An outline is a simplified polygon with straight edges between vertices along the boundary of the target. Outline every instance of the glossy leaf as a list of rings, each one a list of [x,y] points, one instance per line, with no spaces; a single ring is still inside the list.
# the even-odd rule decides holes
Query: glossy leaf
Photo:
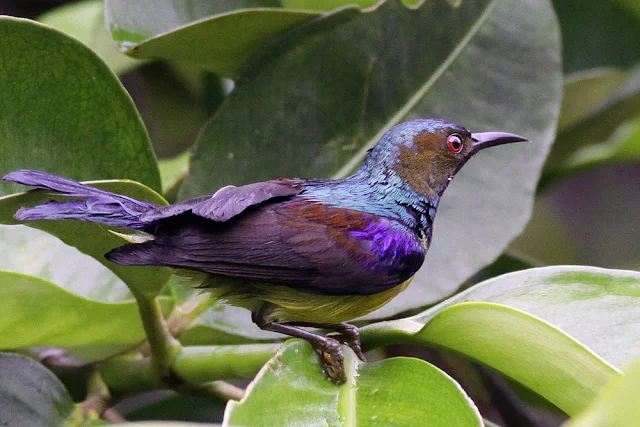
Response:
[[[245,61],[258,51],[269,40],[295,26],[318,16],[318,12],[278,9],[279,2],[274,0],[240,0],[221,2],[195,2],[191,0],[170,1],[166,0],[160,2],[150,0],[131,2],[124,0],[105,0],[105,10],[112,37],[122,52],[141,58],[161,58],[196,64],[222,75],[233,76]]]
[[[122,347],[133,346],[144,340],[145,336],[136,302],[132,300],[125,302],[112,304],[93,301],[76,295],[48,281],[34,277],[16,273],[0,271],[0,309],[4,315],[0,317],[0,349],[15,349],[36,346],[50,346],[71,349],[78,347],[101,347],[108,353],[108,347],[117,346],[116,351]],[[169,308],[167,300],[163,298],[163,306],[165,313]]]
[[[0,138],[4,155],[0,157],[0,175],[22,168],[47,170],[76,179],[128,178],[141,182],[157,190],[161,189],[159,175],[147,134],[130,98],[115,76],[98,56],[83,44],[55,29],[29,20],[7,17],[0,19],[0,81]],[[17,185],[1,182],[0,194],[7,194],[20,190]]]
[[[111,69],[115,74],[121,74],[145,62],[134,59],[119,52],[112,40],[106,28],[104,17],[104,0],[86,0],[64,5],[54,9],[38,17],[38,21],[54,27],[79,40],[94,51]]]
[[[104,254],[115,247],[120,246],[126,242],[109,231],[107,227],[93,223],[70,220],[58,221],[28,221],[26,225],[46,232],[57,237],[65,243],[96,259],[111,271],[133,290],[137,290],[149,296],[157,295],[169,278],[170,273],[167,268],[149,267],[129,267],[117,265],[106,260]],[[52,265],[51,270],[45,272],[44,278],[57,278],[55,271],[64,268],[73,269],[62,273],[72,276],[72,280],[77,286],[86,288],[82,295],[99,294],[111,294],[110,287],[117,286],[118,281],[111,275],[105,275],[101,268],[97,273],[103,278],[103,282],[91,283],[77,283],[83,280],[81,273],[84,261],[72,251],[65,250],[59,251],[60,245],[51,246],[44,240],[28,242],[31,247],[42,245],[40,259],[43,265]],[[0,224],[19,224],[12,216],[22,206],[32,206],[53,199],[49,192],[37,190],[0,198]],[[90,184],[103,189],[159,204],[166,204],[163,198],[147,187],[134,181],[93,181]],[[9,260],[0,262],[0,265],[19,265],[21,261],[11,261],[12,257],[21,255],[15,251],[9,251],[7,256]],[[12,241],[19,241],[24,238],[14,234],[21,231],[7,230],[5,236],[11,236]],[[26,264],[18,271],[32,274],[37,273],[33,270],[26,270],[30,266]],[[70,259],[65,258],[72,254]]]
[[[481,426],[482,422],[478,410],[457,383],[442,371],[423,361],[411,358],[396,358],[370,363],[361,364],[351,352],[347,354],[345,362],[348,379],[346,384],[338,386],[328,381],[320,369],[318,357],[308,343],[297,340],[287,342],[257,376],[241,402],[229,401],[225,414],[224,425],[321,425],[396,426]]]
[[[638,417],[640,413],[638,409],[638,400],[637,391],[640,386],[640,364],[636,360],[626,371],[625,375],[621,377],[615,377],[609,382],[589,408],[584,411],[575,418],[562,425],[565,427],[635,427],[638,423]]]
[[[74,415],[75,406],[69,394],[60,381],[46,368],[32,359],[19,355],[7,353],[0,353],[0,366],[2,366],[2,380],[0,384],[0,425],[7,426],[31,426],[35,427],[57,425],[66,425]]]
[[[409,8],[398,0],[389,0],[372,9],[360,12],[351,9],[328,16],[284,37],[281,43],[261,52],[262,60],[257,60],[238,79],[234,90],[201,133],[182,192],[182,198],[211,193],[225,185],[259,181],[280,176],[339,177],[349,175],[383,133],[401,121],[419,117],[445,117],[474,130],[501,130],[519,132],[534,142],[484,151],[463,168],[443,197],[426,263],[408,290],[374,315],[383,316],[432,303],[450,294],[473,273],[493,261],[527,221],[540,168],[553,135],[560,99],[559,34],[548,2],[489,1],[463,2],[456,8],[445,2],[425,2],[419,9]],[[336,23],[347,14],[357,14],[354,18]],[[296,82],[289,85],[278,84],[285,79]],[[529,16],[538,16],[534,26]]]
[[[414,317],[375,324],[362,329],[364,343],[367,348],[400,342],[441,346],[463,353],[501,371],[544,397],[569,414],[575,414],[584,409],[616,371],[640,353],[636,344],[640,335],[640,304],[640,273],[620,270],[609,270],[592,267],[559,266],[532,269],[503,275],[475,286]]]

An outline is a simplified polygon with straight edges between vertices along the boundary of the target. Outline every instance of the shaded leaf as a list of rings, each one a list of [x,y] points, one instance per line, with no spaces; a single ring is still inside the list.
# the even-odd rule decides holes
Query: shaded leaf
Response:
[[[528,218],[540,169],[553,135],[560,99],[559,37],[552,10],[548,2],[489,1],[463,2],[456,8],[445,2],[426,2],[418,9],[409,9],[398,0],[390,0],[369,11],[348,10],[317,20],[301,29],[291,32],[276,45],[272,45],[241,74],[232,93],[203,130],[192,159],[189,175],[181,189],[182,198],[211,193],[225,185],[260,181],[280,176],[343,177],[353,171],[370,147],[386,131],[403,120],[421,117],[445,117],[476,131],[495,130],[516,131],[535,142],[485,151],[465,166],[444,196],[435,226],[434,239],[425,265],[407,291],[374,315],[383,316],[432,303],[448,295],[473,273],[495,259],[513,237],[520,233]],[[345,13],[356,14],[353,19],[335,23]],[[285,79],[296,84],[278,84]],[[538,16],[534,25],[529,16]],[[216,175],[209,173],[215,164]]]
[[[280,2],[273,0],[239,0],[208,2],[196,2],[192,0],[164,1],[149,0],[132,2],[124,0],[105,0],[105,10],[112,37],[122,52],[141,58],[161,58],[200,65],[221,75],[233,76],[244,62],[259,50],[266,42],[292,27],[318,16],[318,12],[278,9]]]
[[[177,69],[160,62],[156,62],[139,68],[133,77],[138,91],[136,95],[136,101],[153,144],[155,154],[161,159],[172,157],[184,152],[192,146],[200,129],[208,117],[207,107],[204,97],[204,88],[199,88],[201,93],[195,93],[188,80],[203,79],[202,72],[198,70]]]
[[[558,124],[558,132],[562,131],[586,119],[598,109],[610,95],[626,81],[628,77],[628,73],[614,68],[598,68],[572,74],[568,75],[565,79],[563,99]]]
[[[115,76],[96,54],[78,41],[53,28],[28,20],[4,17],[0,19],[0,81],[0,139],[4,155],[0,157],[0,175],[22,168],[52,171],[76,179],[130,178],[144,183],[154,189],[160,190],[160,179],[153,153],[144,127],[128,95]],[[7,194],[25,187],[2,182],[0,186],[0,194]]]
[[[165,268],[151,267],[123,266],[109,262],[103,257],[106,252],[126,242],[109,231],[107,227],[99,224],[72,220],[60,220],[58,221],[29,221],[24,224],[43,231],[59,238],[63,242],[94,258],[110,270],[132,289],[140,291],[149,296],[157,295],[169,278],[169,270]],[[0,198],[0,224],[19,224],[12,216],[21,206],[32,206],[55,198],[48,192],[41,189]],[[142,200],[162,205],[167,204],[162,197],[144,185],[135,182],[114,180],[90,182],[90,184],[105,190],[127,195]],[[110,293],[109,288],[117,283],[114,278],[99,272],[104,278],[104,282],[92,283],[85,282],[84,286],[89,288],[82,295]],[[50,252],[41,256],[51,265],[59,262],[61,266],[70,266],[65,258],[70,252],[52,252],[56,249],[47,245],[42,247],[42,251]],[[72,259],[77,260],[80,269],[82,261],[75,254]],[[14,251],[9,251],[8,257],[19,255]],[[39,242],[33,241],[29,245],[40,246]],[[3,262],[2,264],[16,265],[16,262]],[[13,240],[20,240],[19,236],[14,235]],[[12,229],[6,232],[13,234]]]
[[[570,125],[560,129],[555,143],[545,166],[543,179],[540,184],[542,190],[557,179],[591,167],[624,162],[637,162],[640,143],[634,130],[640,117],[638,113],[640,106],[640,69],[636,69],[628,74],[626,80],[595,108],[589,104],[590,113],[585,115]],[[587,91],[597,91],[587,75],[581,75],[575,84]],[[584,102],[584,95],[576,98],[575,103]],[[609,76],[614,80],[618,77]],[[569,107],[575,102],[571,101]]]
[[[135,346],[146,338],[135,301],[131,300],[126,302],[111,304],[93,301],[76,295],[48,281],[34,277],[16,273],[0,271],[0,309],[4,314],[0,318],[0,349],[15,349],[36,346],[49,346],[65,348],[103,346],[103,355],[108,347],[118,346],[117,350],[124,346]],[[171,306],[165,298],[162,305],[166,313]]]
[[[640,273],[620,270],[609,270],[590,267],[556,266],[526,270],[497,277],[475,286],[414,317],[371,325],[362,329],[363,342],[367,348],[399,342],[442,346],[468,355],[500,371],[541,395],[569,414],[575,414],[584,409],[616,371],[613,366],[620,367],[640,353],[637,343],[640,336],[640,307],[637,302],[640,295]],[[487,301],[482,303],[469,301]]]
[[[603,66],[628,67],[640,60],[640,50],[636,41],[640,38],[640,28],[635,17],[619,6],[614,3],[622,0],[611,1],[593,0],[553,0],[553,4],[560,22],[562,36],[563,54],[563,66],[566,73]]]
[[[119,52],[105,26],[104,13],[104,0],[86,0],[58,7],[38,17],[38,21],[54,27],[79,40],[94,51],[111,69],[115,74],[121,74],[145,62],[134,59]]]
[[[0,366],[2,366],[2,380],[0,384],[0,424],[4,426],[36,426],[66,425],[74,415],[75,406],[69,394],[60,381],[45,367],[33,360],[20,355],[5,353],[0,353]]]
[[[347,425],[370,426],[481,426],[482,422],[477,409],[457,383],[442,371],[423,361],[411,358],[393,358],[377,362],[361,364],[351,352],[346,355],[345,366],[348,372],[347,384],[338,386],[328,381],[320,368],[318,356],[308,343],[297,340],[287,342],[257,376],[241,402],[230,401],[225,412],[224,425]]]

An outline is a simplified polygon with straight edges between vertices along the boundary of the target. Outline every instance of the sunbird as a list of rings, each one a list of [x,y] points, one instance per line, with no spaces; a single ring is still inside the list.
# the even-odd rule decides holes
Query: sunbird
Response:
[[[327,376],[337,384],[346,381],[341,343],[349,346],[361,360],[365,361],[358,328],[346,322],[380,308],[405,289],[422,264],[431,241],[434,220],[441,197],[454,176],[473,154],[484,148],[527,140],[519,135],[501,132],[472,133],[457,124],[439,119],[420,119],[402,123],[389,130],[368,153],[357,171],[345,179],[282,178],[240,186],[227,186],[210,195],[162,206],[105,191],[42,171],[20,170],[7,174],[3,180],[50,190],[71,198],[65,201],[51,201],[32,207],[22,207],[14,215],[20,221],[74,219],[140,231],[150,235],[144,242],[125,244],[106,253],[105,258],[113,263],[132,266],[164,266],[195,271],[204,276],[202,286],[227,303],[250,310],[253,322],[260,328],[307,340],[319,354]],[[338,333],[325,336],[304,328],[318,328]]]

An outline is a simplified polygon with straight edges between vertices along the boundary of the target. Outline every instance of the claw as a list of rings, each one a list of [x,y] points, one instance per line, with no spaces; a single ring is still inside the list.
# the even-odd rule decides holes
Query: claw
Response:
[[[343,364],[344,358],[340,345],[337,341],[331,340],[325,345],[319,346],[315,348],[316,352],[319,354],[324,366],[324,371],[330,380],[337,384],[343,384],[346,380],[346,376]]]
[[[348,345],[354,352],[361,361],[366,362],[366,358],[363,352],[360,339],[359,331],[357,327],[346,323],[341,325],[343,329],[342,332],[336,335],[331,335],[331,337],[344,344]]]

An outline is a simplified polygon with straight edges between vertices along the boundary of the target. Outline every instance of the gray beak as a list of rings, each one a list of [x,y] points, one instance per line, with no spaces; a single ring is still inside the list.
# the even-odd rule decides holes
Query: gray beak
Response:
[[[472,150],[474,152],[489,147],[505,144],[516,142],[528,141],[527,139],[521,136],[514,134],[502,132],[484,132],[480,133],[472,133],[471,137],[473,141]]]

